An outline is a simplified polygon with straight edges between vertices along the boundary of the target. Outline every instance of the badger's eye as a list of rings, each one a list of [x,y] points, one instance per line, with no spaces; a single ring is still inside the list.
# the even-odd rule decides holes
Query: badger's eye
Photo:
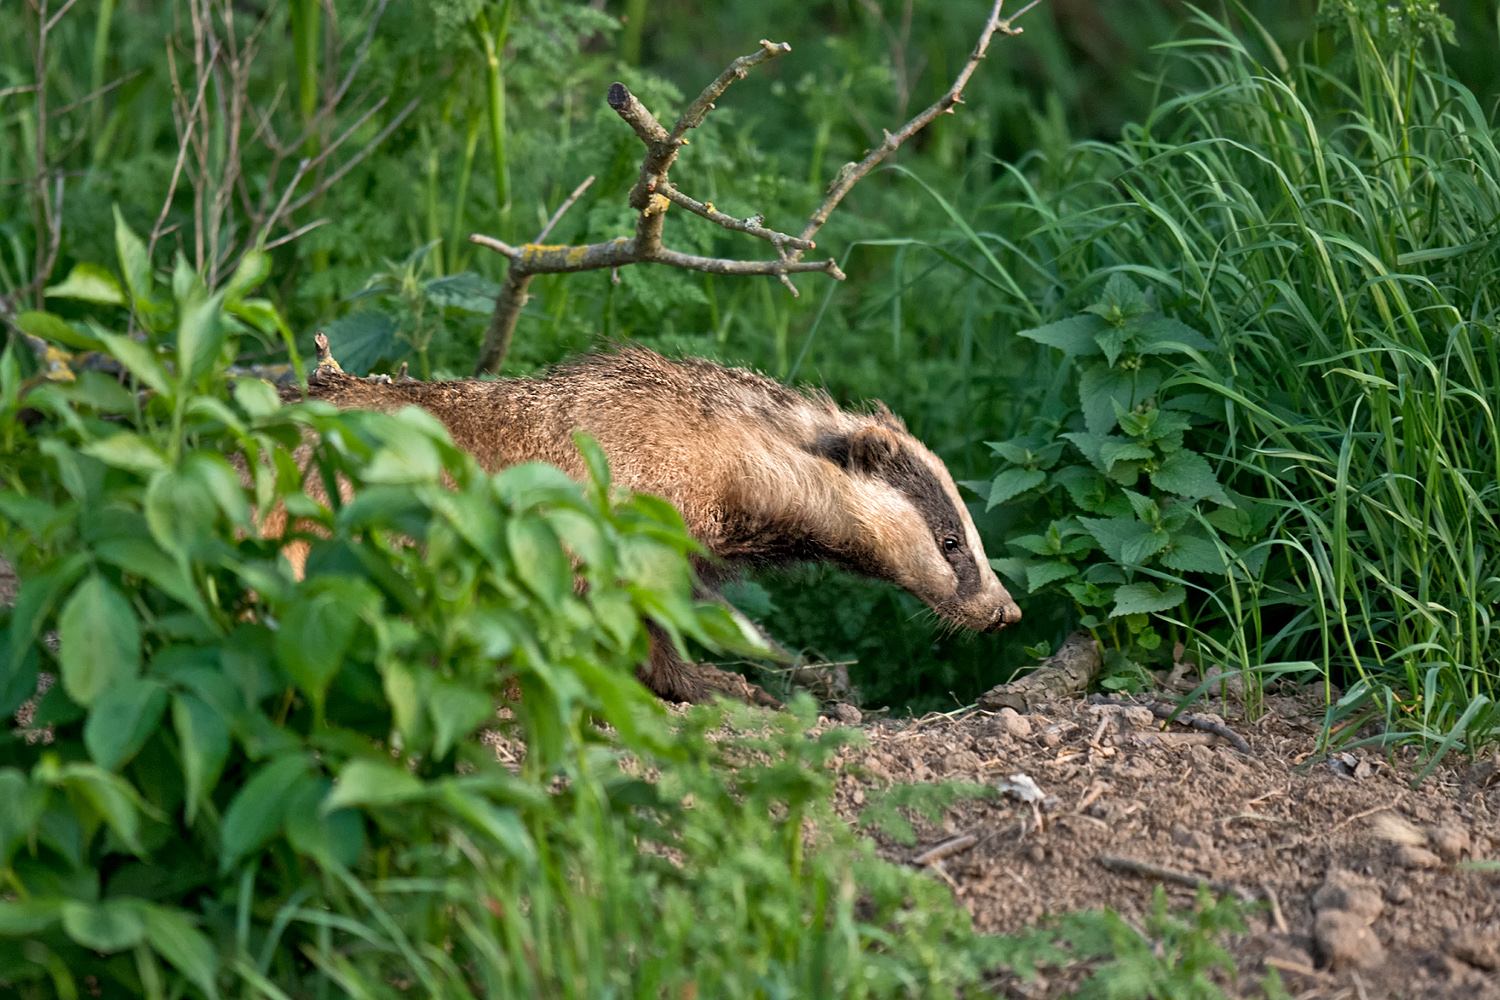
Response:
[[[943,538],[941,543],[945,553],[951,553],[955,551],[959,548],[959,540],[951,536]]]

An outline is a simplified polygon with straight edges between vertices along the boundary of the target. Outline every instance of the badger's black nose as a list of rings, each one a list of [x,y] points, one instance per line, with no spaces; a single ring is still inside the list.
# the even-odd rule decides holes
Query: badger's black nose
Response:
[[[998,631],[1021,620],[1022,616],[1021,608],[1012,600],[1001,607],[993,622],[985,631],[990,632]]]

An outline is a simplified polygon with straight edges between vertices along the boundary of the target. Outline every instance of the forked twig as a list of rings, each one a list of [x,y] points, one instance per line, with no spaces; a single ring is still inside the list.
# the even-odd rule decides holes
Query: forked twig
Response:
[[[700,126],[727,88],[757,66],[791,50],[789,45],[762,40],[758,51],[736,59],[688,105],[669,132],[624,85],[617,82],[610,86],[606,102],[632,129],[646,147],[637,181],[629,193],[629,203],[638,213],[634,236],[579,246],[541,245],[553,226],[550,222],[535,242],[518,247],[479,233],[470,236],[471,242],[495,250],[508,258],[508,266],[476,367],[476,375],[498,373],[508,351],[532,276],[617,268],[631,264],[655,263],[713,274],[775,277],[796,294],[788,275],[818,271],[841,281],[844,276],[835,260],[803,261],[803,254],[817,247],[813,237],[853,186],[910,137],[961,102],[961,93],[996,34],[1020,34],[1013,22],[1040,2],[1034,0],[1012,16],[1001,18],[1004,0],[995,0],[977,44],[949,90],[939,100],[886,138],[859,163],[845,165],[798,237],[765,228],[762,215],[739,220],[681,192],[667,178],[689,131]],[[724,228],[770,242],[777,251],[775,260],[739,260],[699,256],[669,249],[661,242],[666,211],[673,203]]]

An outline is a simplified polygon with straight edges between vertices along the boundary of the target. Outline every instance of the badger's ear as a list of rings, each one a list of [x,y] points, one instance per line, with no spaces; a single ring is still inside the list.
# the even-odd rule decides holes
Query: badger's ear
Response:
[[[900,453],[900,442],[891,429],[880,424],[869,424],[849,437],[847,467],[866,472],[874,472],[890,465]]]

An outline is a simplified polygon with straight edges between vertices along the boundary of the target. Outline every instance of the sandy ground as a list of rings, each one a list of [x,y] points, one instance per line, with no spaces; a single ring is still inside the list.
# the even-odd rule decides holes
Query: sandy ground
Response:
[[[1317,753],[1321,700],[1304,691],[1266,697],[1263,714],[1251,722],[1231,704],[1217,703],[1224,723],[1249,746],[1245,753],[1220,736],[1157,720],[1148,709],[1072,701],[1025,716],[1007,710],[865,724],[868,746],[844,754],[838,808],[852,821],[875,791],[898,782],[957,780],[990,784],[1035,782],[1042,801],[1028,804],[1023,792],[959,803],[939,825],[918,823],[919,843],[910,848],[876,836],[886,857],[912,863],[937,846],[947,856],[926,866],[947,882],[982,930],[1004,934],[1069,911],[1110,907],[1138,926],[1160,881],[1174,904],[1191,906],[1199,878],[1254,902],[1245,908],[1250,932],[1230,943],[1239,967],[1239,988],[1251,993],[1269,967],[1276,967],[1291,995],[1303,998],[1500,998],[1500,874],[1482,863],[1500,857],[1500,755],[1480,762],[1451,757],[1413,790],[1418,761],[1414,751],[1387,758],[1364,751]],[[1055,971],[1029,983],[1005,976],[997,984],[1006,997],[1051,997],[1075,987],[1084,970]]]

